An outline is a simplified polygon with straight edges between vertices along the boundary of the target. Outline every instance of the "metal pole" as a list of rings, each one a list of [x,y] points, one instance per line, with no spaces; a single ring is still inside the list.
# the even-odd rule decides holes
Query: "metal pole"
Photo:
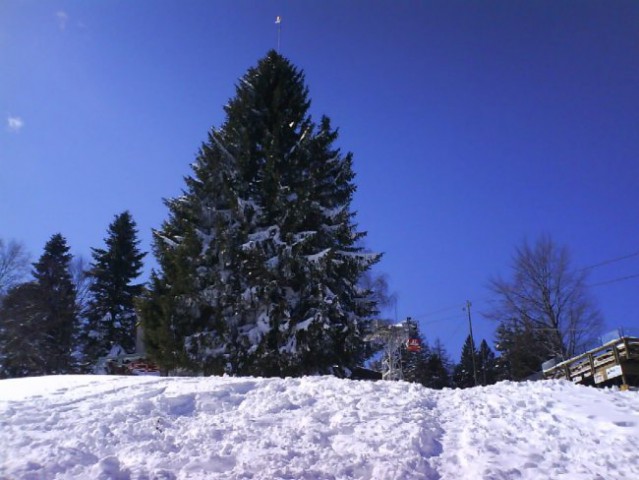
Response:
[[[276,50],[279,54],[280,50],[280,46],[281,30],[281,17],[279,16],[277,16],[275,22],[277,26],[277,50]]]
[[[472,326],[471,313],[470,309],[471,305],[471,302],[467,300],[466,305],[467,310],[468,314],[469,326],[471,345],[471,351],[473,370],[474,383],[476,387],[478,383],[477,376],[477,372],[475,356],[475,345],[473,335]]]

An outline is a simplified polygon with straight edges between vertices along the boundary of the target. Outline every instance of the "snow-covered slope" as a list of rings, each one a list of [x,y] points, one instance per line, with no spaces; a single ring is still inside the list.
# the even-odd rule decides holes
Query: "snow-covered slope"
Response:
[[[360,382],[321,377],[294,379],[125,377],[71,376],[0,380],[0,478],[19,479],[215,479],[219,478],[290,479],[412,479],[639,479],[639,393],[593,389],[560,382],[544,382],[524,384],[504,383],[489,387],[464,390],[431,391],[412,384],[384,382]]]

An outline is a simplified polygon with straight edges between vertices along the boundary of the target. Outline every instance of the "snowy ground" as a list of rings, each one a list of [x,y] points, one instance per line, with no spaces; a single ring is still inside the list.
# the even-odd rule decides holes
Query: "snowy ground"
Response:
[[[489,387],[464,390],[433,391],[405,383],[351,381],[324,377],[293,379],[184,378],[71,376],[0,380],[0,478],[5,479],[278,479],[559,479],[639,479],[639,393],[591,389],[557,381],[524,384],[504,383]]]

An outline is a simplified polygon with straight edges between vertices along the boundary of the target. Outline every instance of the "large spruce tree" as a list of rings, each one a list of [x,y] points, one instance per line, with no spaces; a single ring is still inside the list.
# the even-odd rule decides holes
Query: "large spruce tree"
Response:
[[[86,318],[83,337],[85,360],[93,364],[98,357],[106,355],[114,347],[130,353],[134,350],[136,335],[136,315],[134,301],[142,292],[142,284],[131,283],[140,275],[143,264],[142,260],[146,254],[139,251],[136,225],[130,213],[126,211],[116,216],[109,226],[104,248],[92,248],[93,261],[90,270],[92,282],[89,288],[90,300],[85,314]]]
[[[362,361],[366,353],[364,339],[375,304],[368,291],[358,287],[358,279],[380,256],[362,252],[358,242],[365,234],[356,230],[350,205],[355,188],[351,153],[344,155],[333,145],[338,135],[325,116],[316,124],[309,115],[310,101],[302,72],[273,50],[239,80],[234,98],[225,106],[226,120],[220,129],[212,129],[193,166],[193,175],[187,178],[183,196],[166,201],[171,215],[155,234],[154,252],[160,266],[141,306],[148,352],[166,369],[179,368],[210,373],[293,375],[323,371],[332,365],[352,366]]]

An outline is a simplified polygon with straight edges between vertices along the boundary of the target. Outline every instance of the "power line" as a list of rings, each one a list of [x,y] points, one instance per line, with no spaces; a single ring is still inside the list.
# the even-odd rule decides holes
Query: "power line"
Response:
[[[462,322],[454,329],[452,333],[449,333],[448,337],[446,337],[447,339],[447,343],[450,343],[453,339],[457,339],[458,338],[457,336],[462,328],[466,325]]]
[[[579,269],[578,271],[588,270],[596,268],[613,263],[614,263],[634,257],[639,256],[639,251],[629,254],[623,256],[610,259],[588,266]]]
[[[425,321],[420,322],[421,324],[426,326],[428,325],[432,325],[445,322],[452,320],[464,320],[463,313],[461,310],[460,313],[456,315],[453,315],[435,320]],[[415,316],[411,318],[415,319]]]
[[[618,262],[639,256],[639,251],[637,251],[632,253],[609,259],[587,266],[578,269],[577,271],[591,270],[599,267]],[[425,319],[424,318],[458,309],[464,310],[465,304],[463,303],[459,303],[421,314],[410,316],[415,320]],[[596,287],[619,282],[639,277],[639,273],[627,276],[621,277],[598,283],[588,285],[588,287]],[[419,322],[425,325],[440,323],[445,321],[459,318],[463,320],[463,317],[459,317],[455,315],[436,320],[424,322]],[[494,297],[487,296],[474,300],[475,305],[490,301]]]
[[[464,321],[464,315],[463,313],[466,309],[466,303],[461,303],[459,304],[442,308],[431,312],[410,316],[414,320],[420,320],[420,324],[425,325],[430,325],[454,319]],[[434,320],[422,321],[423,318],[443,313],[459,309],[459,314],[448,316]],[[482,304],[490,300],[490,297],[483,297],[477,300],[473,300],[473,304]]]
[[[415,319],[419,319],[430,316],[435,315],[440,313],[444,313],[455,309],[459,309],[463,308],[464,304],[460,303],[455,305],[446,307],[433,311],[427,313],[423,313],[418,315],[413,315],[412,318]]]
[[[606,281],[588,285],[588,287],[594,287],[606,285],[623,281],[636,278],[639,278],[639,274],[633,274],[626,276],[617,278]]]

